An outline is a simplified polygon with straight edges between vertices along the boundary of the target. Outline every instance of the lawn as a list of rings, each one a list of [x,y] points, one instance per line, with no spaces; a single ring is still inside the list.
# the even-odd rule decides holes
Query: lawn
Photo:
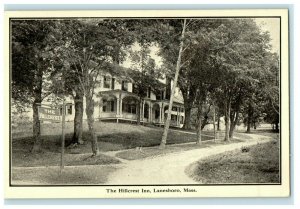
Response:
[[[259,144],[248,147],[244,147],[239,150],[223,153],[204,159],[189,166],[189,167],[186,171],[190,177],[202,183],[212,184],[225,183],[280,183],[279,164],[279,144],[277,140],[272,141],[264,144]]]
[[[99,148],[102,153],[97,159],[90,159],[88,158],[91,153],[91,147],[88,137],[86,125],[84,128],[83,139],[85,143],[83,145],[79,145],[71,149],[67,148],[65,151],[66,165],[75,165],[92,164],[99,165],[116,164],[120,162],[115,158],[105,155],[105,152],[112,151],[124,150],[139,147],[150,147],[159,145],[163,130],[162,128],[158,127],[137,126],[132,124],[95,122],[95,127],[98,137],[98,142]],[[44,165],[48,166],[53,165],[58,165],[60,160],[61,140],[61,127],[59,123],[54,123],[52,124],[42,124],[42,136],[44,140],[43,151],[44,152],[35,154],[30,153],[33,143],[31,124],[24,125],[12,129],[12,166],[39,166]],[[173,144],[191,142],[196,142],[196,135],[185,133],[181,133],[174,130],[170,130],[168,138],[168,144]],[[73,123],[69,122],[66,125],[66,145],[68,145],[72,137]],[[203,136],[203,140],[211,139],[211,137]]]
[[[87,166],[83,167],[65,167],[61,175],[59,167],[28,168],[12,168],[12,185],[63,185],[70,184],[74,185],[101,184],[105,183],[110,173],[114,172],[117,168],[110,166]]]

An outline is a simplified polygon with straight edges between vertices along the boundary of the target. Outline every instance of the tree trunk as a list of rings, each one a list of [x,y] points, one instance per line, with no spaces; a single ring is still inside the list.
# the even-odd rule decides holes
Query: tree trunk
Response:
[[[141,119],[140,121],[141,117],[141,99],[140,97],[137,103],[137,111],[138,109],[137,114],[137,125],[141,125],[140,124]],[[142,115],[143,117],[143,112]]]
[[[91,146],[93,154],[93,156],[95,156],[99,154],[99,152],[97,138],[96,134],[94,130],[94,102],[92,96],[86,95],[86,111],[88,126],[89,131],[89,135],[91,142]]]
[[[202,135],[201,137],[202,131],[202,104],[199,104],[198,108],[197,119],[198,117],[197,132],[197,140],[196,144],[201,144],[202,142]]]
[[[239,111],[236,112],[232,113],[234,114],[231,114],[230,120],[230,124],[229,137],[230,138],[232,139],[233,137],[234,130],[238,122],[239,118]]]
[[[252,114],[252,108],[251,103],[249,103],[248,108],[248,113],[247,124],[247,128],[246,133],[250,133],[251,132],[251,128]]]
[[[180,46],[179,51],[176,68],[175,76],[171,92],[170,100],[169,105],[167,117],[167,119],[165,123],[164,130],[161,141],[160,148],[165,148],[169,127],[170,126],[171,114],[173,102],[175,91],[175,89],[177,85],[178,77],[180,69],[182,52],[183,50],[183,42],[185,34],[186,24],[186,19],[184,19],[183,28],[181,36]]]
[[[217,139],[216,134],[216,119],[215,115],[216,117],[215,105],[213,102],[213,124],[214,136],[214,140],[216,140]]]
[[[229,138],[232,139],[233,138],[233,134],[235,127],[235,126],[234,122],[230,122],[229,134]]]
[[[34,101],[32,106],[33,110],[33,132],[34,144],[32,150],[30,151],[34,153],[36,152],[40,152],[42,149],[43,142],[43,138],[41,136],[41,126],[38,113],[38,106],[40,106],[42,101],[42,84],[43,80],[42,79],[43,75],[42,70],[38,69],[37,72],[37,74],[35,75],[34,96]]]
[[[248,118],[247,126],[246,133],[250,133],[251,131],[251,121],[250,123]]]
[[[33,110],[33,132],[34,144],[32,148],[31,152],[35,153],[37,152],[41,152],[42,149],[43,139],[41,136],[41,126],[40,121],[38,115],[38,106],[40,106],[41,105],[35,103],[39,103],[42,102],[37,99],[35,99],[35,101],[32,106]]]
[[[220,116],[218,114],[217,127],[217,131],[220,131]]]
[[[208,109],[206,113],[205,111],[203,122],[202,120],[201,130],[205,129],[204,128],[208,123],[209,115],[211,107],[211,104],[210,104]]]
[[[231,106],[231,102],[229,98],[229,101],[226,101],[225,108],[225,136],[224,141],[229,141],[230,139],[229,135],[230,123],[230,118]]]
[[[203,120],[201,124],[201,130],[205,129],[204,128],[208,123],[208,116],[206,115]]]
[[[183,129],[190,130],[191,128],[191,107],[187,106],[189,107],[185,107],[185,115]]]
[[[71,144],[83,144],[82,136],[83,126],[82,128],[83,118],[83,94],[81,91],[77,91],[75,97],[74,101],[75,107],[74,127],[74,131]]]

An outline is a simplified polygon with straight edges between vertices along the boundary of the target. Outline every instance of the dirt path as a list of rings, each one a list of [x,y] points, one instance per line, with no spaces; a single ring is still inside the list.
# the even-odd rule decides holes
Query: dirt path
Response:
[[[121,185],[129,185],[170,184],[199,184],[185,174],[185,170],[187,166],[196,161],[209,156],[222,153],[228,151],[232,151],[240,148],[243,146],[249,146],[254,145],[258,143],[264,143],[268,142],[272,139],[270,137],[258,135],[251,134],[252,139],[248,139],[243,142],[226,144],[217,146],[213,146],[205,148],[169,154],[152,158],[145,158],[147,159],[129,161],[124,164],[123,168],[119,169],[115,172],[110,175],[106,184]]]

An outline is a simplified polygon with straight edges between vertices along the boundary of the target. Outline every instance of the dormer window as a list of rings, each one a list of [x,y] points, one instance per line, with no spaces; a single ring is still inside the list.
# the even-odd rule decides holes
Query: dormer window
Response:
[[[111,84],[111,89],[115,89],[115,78],[112,78],[112,84],[111,82],[112,86]]]
[[[106,76],[104,76],[104,83],[103,87],[106,88],[111,88],[111,78]]]
[[[164,92],[165,91],[161,90],[157,93],[156,98],[158,100],[163,100],[164,98]]]
[[[128,91],[128,83],[126,81],[122,81],[122,90],[124,91]]]

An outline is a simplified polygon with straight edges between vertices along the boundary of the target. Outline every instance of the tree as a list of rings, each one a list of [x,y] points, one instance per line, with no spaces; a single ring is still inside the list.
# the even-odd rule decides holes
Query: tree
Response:
[[[83,140],[82,136],[83,130],[83,101],[84,93],[80,85],[78,85],[80,82],[78,78],[79,75],[75,73],[75,67],[71,65],[62,58],[62,61],[60,58],[56,59],[56,63],[61,63],[62,66],[58,67],[58,70],[53,71],[52,80],[52,88],[51,90],[55,95],[58,98],[61,98],[70,96],[74,101],[74,106],[75,112],[74,121],[73,134],[72,139],[69,144],[69,146],[75,146],[78,144],[83,144]],[[61,105],[62,99],[60,99],[60,103]]]
[[[226,129],[225,130],[225,141],[229,141],[231,128],[232,132],[238,120],[239,112],[241,105],[240,103],[245,100],[255,87],[259,80],[259,76],[264,69],[262,65],[264,61],[265,55],[269,49],[269,38],[268,34],[262,33],[253,20],[249,19],[242,19],[240,20],[233,20],[231,24],[224,27],[224,31],[218,39],[220,40],[225,39],[229,39],[231,33],[234,33],[235,38],[226,47],[222,47],[213,54],[212,58],[216,68],[219,68],[220,76],[224,79],[219,88],[218,96],[220,105],[224,108],[225,122]],[[230,128],[230,123],[234,124]]]
[[[53,70],[51,66],[52,49],[51,44],[51,36],[55,33],[53,21],[49,20],[11,20],[12,36],[12,97],[17,103],[21,103],[21,105],[27,104],[31,104],[33,111],[33,132],[34,144],[31,152],[38,152],[42,150],[43,139],[41,136],[40,127],[41,125],[38,116],[38,108],[43,100],[48,94],[48,92],[43,91],[43,77],[46,72]]]
[[[149,54],[151,52],[150,51],[146,46],[142,46],[140,51],[136,51],[131,53],[131,59],[133,63],[132,67],[128,72],[129,79],[133,81],[133,85],[134,85],[133,91],[139,98],[137,105],[138,105],[138,110],[140,110],[140,106],[143,98],[147,96],[147,91],[148,93],[150,88],[152,92],[153,91],[156,91],[160,89],[162,89],[162,85],[159,81],[158,79],[162,78],[162,70],[157,67],[155,63],[155,60],[151,58]],[[140,125],[140,111],[138,111],[137,118],[137,124]]]
[[[179,49],[177,62],[176,67],[175,75],[173,85],[171,91],[169,106],[168,110],[167,119],[165,123],[164,130],[160,146],[162,148],[164,148],[166,144],[167,137],[170,124],[172,107],[175,91],[176,85],[177,87],[177,82],[180,69],[182,52],[183,51],[183,47],[185,35],[186,25],[186,19],[183,20],[183,25],[181,34],[180,45]]]
[[[262,117],[264,121],[273,124],[275,127],[275,131],[279,131],[280,108],[279,91],[279,58],[278,54],[274,53],[268,53],[265,58],[264,67],[265,69],[264,74],[261,75],[260,84],[257,89],[260,90],[256,91],[257,97],[262,105],[261,104],[259,108],[255,108],[254,111],[255,115],[259,115],[260,120]]]
[[[81,20],[70,20],[62,21],[59,23],[62,33],[60,37],[57,41],[57,47],[56,49],[61,57],[65,59],[70,70],[77,78],[79,82],[78,86],[84,95],[86,103],[86,112],[89,131],[89,137],[91,141],[93,156],[97,155],[99,151],[98,148],[97,137],[94,128],[94,109],[95,103],[94,99],[95,95],[95,89],[100,85],[99,76],[108,73],[114,75],[120,73],[121,69],[118,62],[122,61],[121,51],[123,46],[131,45],[132,41],[131,36],[127,36],[120,32],[126,33],[126,27],[123,27],[124,22],[112,20],[94,19],[83,19]]]

